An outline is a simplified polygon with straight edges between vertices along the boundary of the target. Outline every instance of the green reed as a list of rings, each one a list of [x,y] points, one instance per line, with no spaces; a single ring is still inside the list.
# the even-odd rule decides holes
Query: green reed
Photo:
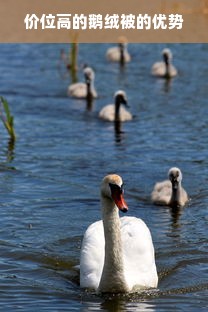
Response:
[[[14,127],[14,118],[11,114],[10,111],[9,104],[5,98],[1,96],[0,97],[0,117],[4,125],[7,130],[9,135],[10,135],[11,140],[14,142],[16,138]]]

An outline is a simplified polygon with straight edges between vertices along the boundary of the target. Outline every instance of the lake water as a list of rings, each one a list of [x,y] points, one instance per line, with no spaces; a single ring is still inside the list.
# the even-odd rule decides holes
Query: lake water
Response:
[[[79,44],[79,80],[83,80],[81,66],[87,63],[94,68],[96,75],[95,85],[100,97],[94,102],[91,110],[86,109],[86,101],[71,99],[66,96],[67,87],[71,80],[60,58],[60,52],[63,48],[67,54],[71,45],[47,44],[0,44],[0,94],[8,100],[14,119],[17,138],[15,146],[11,146],[6,130],[0,122],[0,225],[0,311],[7,311],[145,311],[187,311],[191,312],[208,310],[208,128],[208,44],[167,44],[173,53],[175,66],[179,69],[179,76],[169,82],[150,76],[150,69],[153,63],[161,58],[161,50],[166,46],[162,44],[129,44],[129,50],[132,56],[132,62],[122,69],[116,64],[108,63],[105,58],[105,51],[111,45],[105,44]],[[88,225],[100,218],[99,189],[101,179],[111,171],[122,175],[125,185],[125,197],[129,207],[128,214],[142,218],[151,230],[156,254],[156,261],[159,277],[158,290],[123,296],[101,296],[81,290],[79,286],[79,272],[76,267],[79,263],[80,246],[83,235]],[[173,214],[168,207],[155,207],[149,199],[154,183],[166,179],[168,169],[172,166],[178,166],[183,171],[183,185],[190,197],[190,203],[177,214]],[[135,115],[134,120],[122,125],[123,133],[116,135],[113,124],[98,119],[98,111],[106,104],[112,102],[113,93],[119,89],[123,89],[127,92],[131,112]]]

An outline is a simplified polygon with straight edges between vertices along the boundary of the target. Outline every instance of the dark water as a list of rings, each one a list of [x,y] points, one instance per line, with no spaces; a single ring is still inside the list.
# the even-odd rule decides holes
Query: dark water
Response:
[[[69,45],[11,45],[0,45],[0,94],[7,98],[14,116],[17,139],[15,146],[11,148],[6,131],[0,123],[0,266],[0,311],[7,311],[200,311],[208,311],[208,257],[207,253],[208,241],[208,160],[208,44],[178,44],[168,45],[173,51],[175,65],[179,70],[179,76],[168,84],[162,80],[151,77],[150,70],[152,63],[160,58],[160,52],[164,45],[154,44],[133,44],[128,46],[134,60],[122,70],[115,64],[109,64],[105,59],[106,44],[80,44],[79,49],[79,65],[86,63],[92,65],[96,73],[95,84],[100,97],[94,103],[91,111],[86,110],[86,105],[84,101],[66,98],[66,91],[70,78],[59,60],[60,50],[68,51]],[[156,260],[159,276],[158,290],[129,296],[99,296],[79,289],[79,273],[75,266],[79,264],[80,243],[84,232],[89,224],[100,218],[99,197],[99,187],[101,179],[109,172],[115,172],[122,175],[125,185],[126,200],[130,207],[129,214],[142,218],[151,229],[156,253]],[[167,208],[153,206],[150,201],[150,193],[155,182],[166,178],[167,170],[172,166],[179,166],[183,173],[183,184],[191,199],[189,204],[178,214],[174,214]],[[131,111],[135,116],[134,121],[123,124],[123,134],[115,135],[113,124],[100,121],[97,116],[102,106],[110,102],[116,89],[123,89],[127,92]],[[81,69],[78,76],[82,79]]]

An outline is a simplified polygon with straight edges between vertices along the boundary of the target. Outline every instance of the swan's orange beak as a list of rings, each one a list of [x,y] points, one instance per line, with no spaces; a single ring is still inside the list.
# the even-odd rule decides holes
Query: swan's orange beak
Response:
[[[119,210],[120,210],[125,213],[126,212],[128,211],[128,207],[126,203],[123,195],[124,193],[122,186],[121,187],[115,184],[109,184],[111,189],[111,195],[115,203]]]

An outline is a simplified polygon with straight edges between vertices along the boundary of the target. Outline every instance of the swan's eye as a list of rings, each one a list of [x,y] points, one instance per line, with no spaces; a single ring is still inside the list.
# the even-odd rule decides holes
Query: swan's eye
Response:
[[[117,193],[123,193],[123,185],[120,187],[119,185],[111,183],[109,183],[110,188],[112,193],[116,192]]]

